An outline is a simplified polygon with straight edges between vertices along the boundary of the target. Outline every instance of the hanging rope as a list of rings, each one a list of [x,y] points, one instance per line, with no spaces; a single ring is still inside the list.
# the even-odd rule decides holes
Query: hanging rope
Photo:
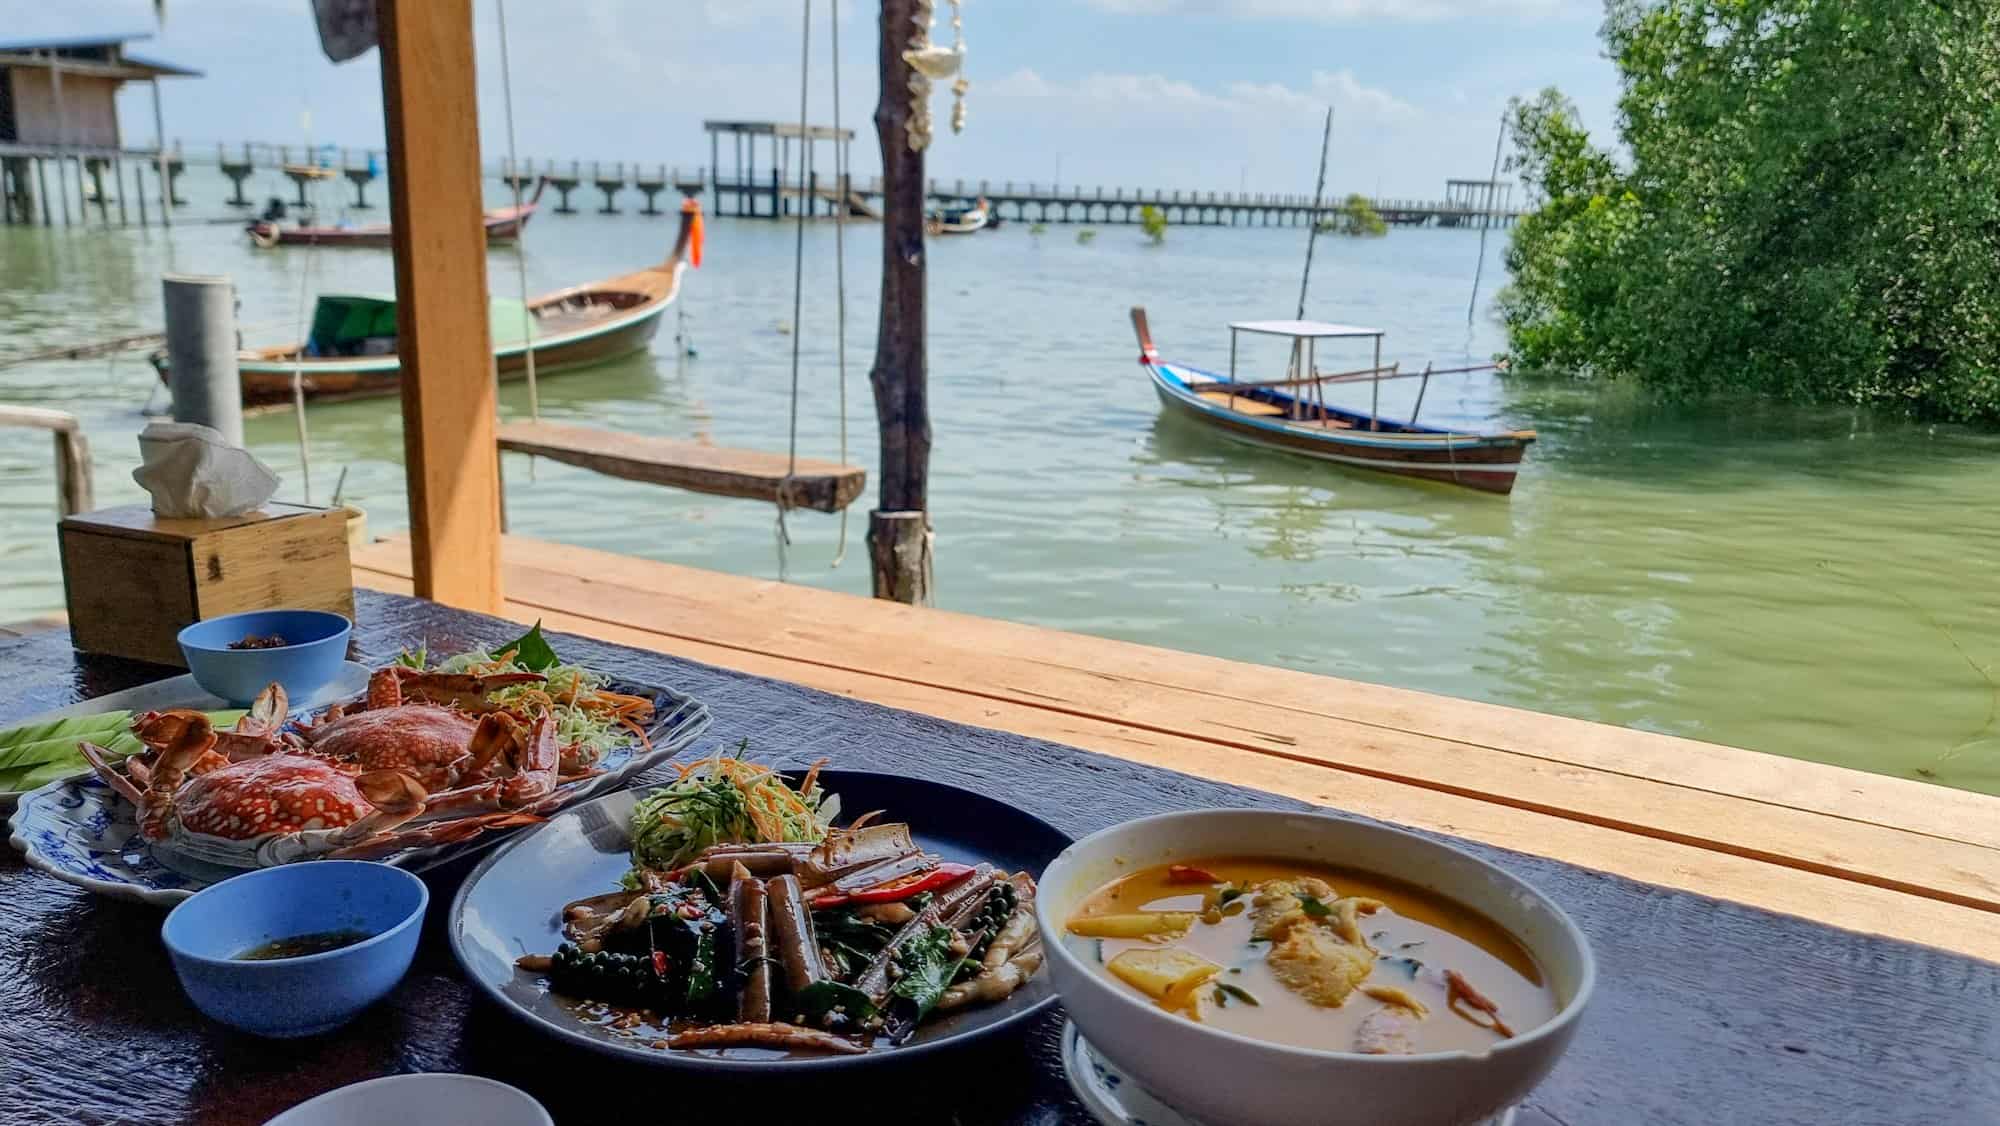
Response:
[[[508,149],[508,169],[517,224],[523,201],[516,145],[516,133],[511,93],[511,82],[504,0],[496,0],[503,94],[503,103]],[[528,307],[528,287],[525,263],[524,227],[516,225],[514,240],[518,284],[522,310],[522,338],[531,419],[538,422],[540,418],[532,317]],[[498,380],[498,361],[496,352],[495,371]]]
[[[844,233],[849,205],[847,156],[841,130],[840,67],[838,28],[839,0],[829,0],[832,65],[832,113],[835,153],[835,191],[838,197],[835,207],[836,284],[837,304],[836,331],[838,373],[839,463],[845,465],[848,459],[845,277],[844,272]],[[841,510],[836,554],[830,566],[838,569],[845,557],[848,526],[848,509],[844,505]]]
[[[1471,297],[1469,301],[1467,317],[1468,337],[1473,324],[1485,255],[1488,231],[1494,219],[1493,213],[1497,191],[1497,177],[1507,124],[1507,114],[1503,111],[1499,131],[1497,135],[1493,164],[1488,183],[1488,209],[1480,229],[1479,258],[1476,264]]]
[[[303,365],[311,330],[307,317],[308,300],[312,276],[317,262],[318,241],[315,237],[308,241],[308,249],[301,272],[299,301],[297,306],[298,344],[290,380],[302,482],[303,502],[308,505],[312,504],[311,464],[305,395],[303,388]],[[320,193],[318,181],[309,179],[302,184],[302,191],[310,201],[308,211],[316,216]],[[311,148],[308,135],[307,146],[309,161]],[[309,110],[305,119],[310,124]]]
[[[790,543],[786,519],[796,467],[802,326],[803,252],[806,214],[811,196],[802,192],[795,231],[794,295],[787,465],[787,470],[779,491],[776,530],[780,581],[787,579],[787,549]],[[801,82],[799,104],[800,141],[807,154],[802,166],[802,184],[807,183],[805,168],[810,162],[811,141],[809,135],[808,110],[810,41],[812,0],[802,0]]]
[[[1304,318],[1314,248],[1319,226],[1331,130],[1334,114],[1333,108],[1329,106],[1325,121],[1322,150],[1312,212],[1310,219],[1308,246],[1302,278],[1297,313],[1298,320]]]

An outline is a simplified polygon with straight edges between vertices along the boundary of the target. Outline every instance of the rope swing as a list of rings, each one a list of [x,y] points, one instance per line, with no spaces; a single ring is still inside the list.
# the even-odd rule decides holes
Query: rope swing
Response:
[[[802,154],[799,170],[800,196],[795,226],[793,314],[786,473],[779,491],[775,534],[780,581],[788,581],[790,537],[787,518],[796,474],[802,355],[803,270],[805,227],[813,206],[815,146],[809,119],[811,28],[814,0],[802,0],[802,25],[799,111],[799,136]],[[834,159],[833,196],[835,223],[836,291],[836,342],[838,382],[838,432],[840,463],[846,464],[848,454],[846,305],[845,294],[845,229],[850,201],[848,194],[849,171],[842,143],[838,25],[838,0],[829,0]],[[841,508],[838,542],[830,567],[839,568],[846,555],[848,512]]]
[[[517,221],[523,201],[516,145],[516,132],[511,91],[511,76],[504,0],[496,0],[504,111],[508,151],[508,173]],[[523,231],[517,228],[514,243],[518,286],[522,308],[522,334],[530,416],[533,421],[540,421],[535,349],[533,343],[533,318],[528,306],[529,295],[526,271]],[[496,349],[495,377],[498,381],[498,354]]]

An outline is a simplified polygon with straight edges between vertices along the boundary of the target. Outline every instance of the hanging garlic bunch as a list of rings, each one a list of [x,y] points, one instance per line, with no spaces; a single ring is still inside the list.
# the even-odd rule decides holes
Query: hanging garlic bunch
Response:
[[[930,41],[930,30],[934,20],[934,0],[918,0],[913,19],[917,29],[903,57],[913,70],[909,83],[911,100],[908,130],[909,145],[912,151],[923,151],[934,137],[929,102],[934,82],[960,74],[965,52],[962,28],[961,0],[950,0],[955,42],[949,48]],[[965,118],[964,95],[970,85],[962,74],[953,84],[955,99],[952,121],[954,132],[962,132]]]

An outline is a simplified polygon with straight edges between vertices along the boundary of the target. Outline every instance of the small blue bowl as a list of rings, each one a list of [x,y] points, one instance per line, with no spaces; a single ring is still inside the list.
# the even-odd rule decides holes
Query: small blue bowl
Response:
[[[423,881],[399,868],[365,861],[320,860],[299,862],[250,872],[213,885],[178,904],[162,924],[162,937],[184,989],[199,1011],[222,1023],[254,1035],[285,1038],[313,1035],[335,1029],[393,990],[412,962],[430,897]],[[371,937],[350,946],[292,958],[246,960],[240,956],[275,941],[340,931],[358,931]]]
[[[336,613],[310,610],[264,610],[225,615],[195,623],[181,630],[177,638],[188,668],[202,689],[233,704],[247,705],[272,682],[280,683],[292,702],[305,701],[334,682],[341,674],[352,626],[348,619]],[[268,649],[230,649],[230,644],[251,637],[267,637],[276,635],[289,644]]]

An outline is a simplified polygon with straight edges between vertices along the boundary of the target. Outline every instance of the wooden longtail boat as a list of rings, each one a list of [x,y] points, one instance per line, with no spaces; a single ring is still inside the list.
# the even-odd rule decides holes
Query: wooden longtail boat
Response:
[[[686,200],[674,249],[664,262],[621,276],[575,286],[537,297],[525,303],[493,298],[490,325],[500,378],[508,380],[524,377],[527,355],[532,349],[538,376],[616,358],[645,348],[656,332],[661,316],[677,297],[683,270],[700,262],[702,222],[698,202]],[[239,351],[239,366],[244,404],[253,407],[290,401],[295,372],[307,399],[316,401],[395,395],[400,389],[400,363],[395,351],[396,313],[394,296],[326,295],[318,299],[307,343]],[[163,350],[151,358],[163,382],[171,382],[171,373]]]
[[[1512,491],[1521,459],[1537,437],[1532,430],[1485,434],[1418,425],[1413,419],[1423,403],[1421,390],[1410,422],[1381,419],[1378,408],[1364,413],[1325,403],[1323,388],[1328,384],[1419,377],[1435,376],[1490,369],[1492,365],[1408,373],[1380,364],[1380,330],[1310,321],[1264,321],[1231,323],[1231,370],[1227,376],[1158,358],[1143,308],[1134,307],[1131,315],[1141,350],[1139,362],[1145,368],[1166,411],[1213,428],[1230,439],[1352,467],[1451,484],[1503,495]],[[1293,340],[1293,375],[1283,380],[1246,382],[1235,379],[1236,338],[1242,332],[1284,337]],[[1371,368],[1320,374],[1314,365],[1316,341],[1325,339],[1373,340],[1376,355]]]
[[[256,220],[245,226],[254,244],[267,249],[283,245],[307,245],[337,247],[388,247],[392,245],[391,225],[387,223],[347,226],[290,226],[266,220]],[[517,239],[536,211],[546,180],[537,183],[534,195],[517,207],[510,205],[489,210],[484,213],[483,223],[488,242],[502,242]]]

